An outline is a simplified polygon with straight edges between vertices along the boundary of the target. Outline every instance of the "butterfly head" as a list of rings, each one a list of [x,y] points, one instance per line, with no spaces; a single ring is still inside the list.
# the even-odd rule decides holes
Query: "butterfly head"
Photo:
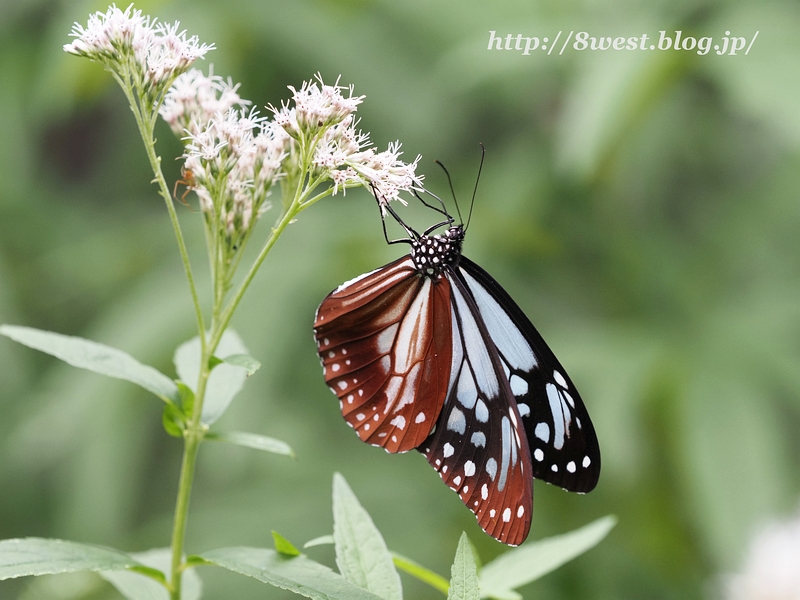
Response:
[[[438,277],[447,266],[456,266],[460,258],[462,245],[464,237],[464,229],[462,225],[453,225],[441,234],[431,235],[421,235],[418,239],[411,241],[411,256],[418,273],[434,277]]]

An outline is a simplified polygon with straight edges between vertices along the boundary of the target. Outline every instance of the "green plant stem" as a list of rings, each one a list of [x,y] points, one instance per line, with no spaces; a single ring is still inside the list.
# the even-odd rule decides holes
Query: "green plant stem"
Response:
[[[177,242],[195,310],[198,330],[202,348],[205,349],[206,344],[204,318],[189,258],[188,252],[169,189],[161,168],[161,161],[155,150],[154,128],[158,113],[154,108],[151,114],[143,114],[141,107],[144,103],[138,102],[133,90],[124,80],[115,74],[115,77],[120,84],[128,99],[136,120],[156,182],[159,187],[159,191],[165,202]]]
[[[184,447],[179,484],[174,516],[171,546],[172,551],[171,564],[171,573],[169,589],[171,600],[180,600],[181,596],[183,561],[183,551],[188,518],[188,513],[198,451],[204,436],[205,432],[201,419],[202,411],[202,404],[210,371],[208,367],[210,355],[213,351],[209,345],[209,353],[202,352],[201,367],[192,418],[184,434]]]
[[[173,525],[171,573],[168,589],[171,600],[180,600],[181,594],[183,550],[188,517],[188,511],[198,451],[205,432],[201,419],[203,401],[207,382],[210,372],[208,366],[210,358],[216,347],[216,343],[209,345],[207,338],[202,310],[187,250],[170,192],[162,171],[160,158],[156,153],[155,147],[154,130],[157,114],[157,110],[145,114],[142,107],[147,104],[142,98],[138,98],[126,80],[124,73],[120,76],[113,73],[128,99],[144,144],[161,195],[165,201],[178,245],[195,310],[201,349],[201,367],[192,418],[184,434],[184,449]],[[215,306],[220,305],[215,296]],[[218,309],[213,313],[216,318]]]
[[[272,230],[262,249],[231,300],[220,316],[219,328],[209,341],[209,345],[216,345],[230,321],[244,294],[261,265],[279,237],[285,229],[301,211],[308,206],[304,202],[319,182],[315,180],[306,181],[305,177],[301,176],[296,187],[291,203]],[[301,173],[305,173],[310,160],[303,160]]]

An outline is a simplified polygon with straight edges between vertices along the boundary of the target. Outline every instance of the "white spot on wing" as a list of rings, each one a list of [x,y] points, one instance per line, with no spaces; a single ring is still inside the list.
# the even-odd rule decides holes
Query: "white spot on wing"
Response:
[[[454,454],[454,448],[451,444],[447,443],[445,443],[443,447],[443,455],[446,459]]]
[[[481,498],[485,501],[488,497],[488,488],[487,484],[484,483],[481,488]]]
[[[447,424],[447,429],[462,435],[465,433],[466,427],[466,420],[464,414],[457,407],[453,407],[450,413]]]
[[[484,423],[488,422],[489,414],[488,409],[483,401],[479,399],[476,404],[475,411],[475,415],[478,421]]]
[[[399,415],[390,421],[390,424],[395,426],[399,429],[402,430],[404,429],[406,425],[406,421],[404,417],[401,415]]]
[[[502,517],[504,522],[509,522],[511,518],[511,509],[509,508],[505,508]]]
[[[475,468],[475,464],[471,461],[469,461],[469,460],[465,462],[464,467],[464,474],[468,477],[474,475],[476,470]]]
[[[415,423],[421,423],[425,421],[426,417],[424,413],[423,412],[419,412],[415,419]]]
[[[563,402],[555,385],[549,382],[546,386],[546,392],[548,399],[554,422],[554,437],[553,444],[555,449],[559,450],[563,447],[567,418],[564,412]]]
[[[534,432],[535,437],[536,437],[545,443],[549,443],[550,437],[550,429],[548,424],[544,422],[541,422],[536,425]]]
[[[380,354],[388,354],[391,349],[399,324],[395,322],[393,325],[385,329],[377,336],[376,341],[377,349]]]
[[[471,437],[471,443],[477,447],[485,447],[486,443],[486,437],[484,433],[480,432],[474,432]]]
[[[517,512],[517,517],[520,518],[523,516],[524,512],[524,506],[520,505]]]
[[[485,468],[490,477],[493,482],[496,476],[497,470],[497,461],[493,458],[489,458],[486,463]]]
[[[515,374],[510,377],[510,385],[512,391],[516,397],[520,397],[525,395],[529,392],[529,387],[527,381],[518,375]]]
[[[471,409],[474,407],[477,400],[477,390],[472,376],[468,368],[463,368],[460,376],[458,380],[457,395],[458,401],[467,409]]]
[[[576,465],[574,461],[571,461],[567,463],[566,467],[567,471],[571,473],[575,473],[576,471]]]
[[[520,416],[523,417],[528,416],[530,413],[530,408],[528,404],[524,403],[519,403],[517,406]]]
[[[568,390],[568,385],[564,377],[558,370],[554,370],[553,375],[553,376],[555,380],[560,386],[566,390],[567,388]]]
[[[584,468],[588,468],[590,466],[591,462],[591,460],[589,456],[585,456],[582,462],[582,465]]]
[[[540,448],[536,448],[534,452],[534,457],[536,461],[541,462],[542,462],[544,458],[544,454],[542,450]]]

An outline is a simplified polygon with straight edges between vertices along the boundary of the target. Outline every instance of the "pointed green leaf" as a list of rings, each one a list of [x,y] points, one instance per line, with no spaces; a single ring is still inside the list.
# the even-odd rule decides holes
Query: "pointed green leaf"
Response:
[[[393,564],[392,558],[381,535],[369,515],[359,502],[342,475],[335,473],[333,487],[334,537],[336,552],[336,562],[342,575],[355,584],[376,594],[385,600],[402,600],[402,589],[399,575]]]
[[[73,366],[118,379],[129,381],[151,392],[166,402],[178,403],[178,390],[174,381],[154,368],[141,363],[128,354],[118,349],[85,339],[21,326],[1,325],[0,333],[18,342],[56,357]]]
[[[160,574],[162,580],[167,581],[162,573],[171,571],[171,548],[161,548],[130,555],[147,567],[133,568],[134,572],[118,571],[104,571],[99,574],[108,581],[128,600],[169,600],[169,594],[164,585],[150,577],[144,577],[138,574],[143,569],[148,569],[152,573]],[[202,583],[197,573],[193,570],[187,570],[183,572],[182,581],[181,596],[182,600],[200,600],[202,593]]]
[[[206,436],[207,440],[225,442],[245,447],[293,457],[295,456],[294,452],[290,446],[281,440],[257,434],[242,432],[229,432],[225,433],[213,432],[209,432]]]
[[[202,421],[207,424],[213,424],[225,411],[243,386],[248,373],[246,368],[222,362],[214,367],[207,382],[202,414]],[[196,388],[200,370],[201,349],[199,337],[195,337],[178,347],[174,356],[174,361],[179,378],[196,393]],[[216,360],[226,361],[225,357],[246,354],[247,350],[239,336],[235,331],[228,329],[224,333],[216,350]]]
[[[288,556],[300,556],[301,552],[290,542],[285,537],[273,530],[272,533],[275,545],[275,549],[281,554]]]
[[[142,566],[139,562],[129,555],[115,549],[55,539],[31,538],[0,540],[0,580],[32,575],[39,575],[86,571],[119,570]]]
[[[468,539],[466,533],[462,533],[457,549],[455,559],[451,569],[451,577],[449,589],[447,596],[448,600],[480,600],[480,595],[479,582],[477,572],[477,567],[474,560],[472,548]]]
[[[309,559],[305,556],[287,557],[269,549],[234,547],[214,550],[189,558],[190,564],[198,564],[203,560],[205,564],[218,566],[315,600],[380,600],[380,597],[353,584],[327,567]]]
[[[194,391],[181,381],[177,382],[180,400],[180,410],[185,418],[185,420],[190,420],[194,410],[195,396]]]
[[[310,540],[304,544],[304,548],[308,548],[321,545],[327,545],[334,544],[334,540],[333,535],[324,535]]]
[[[496,598],[514,598],[509,593],[514,589],[533,581],[548,573],[591,548],[601,541],[616,523],[616,517],[606,516],[569,533],[525,544],[504,554],[484,567],[480,574],[481,596]]]
[[[248,354],[237,354],[229,356],[224,359],[224,362],[231,365],[242,367],[247,369],[247,376],[251,376],[261,367],[261,363]]]
[[[177,407],[171,404],[165,404],[162,416],[162,424],[166,432],[171,436],[179,438],[183,438],[184,424],[182,415]]]
[[[393,561],[396,567],[416,578],[426,583],[445,594],[447,594],[450,585],[447,579],[410,559],[392,551]]]

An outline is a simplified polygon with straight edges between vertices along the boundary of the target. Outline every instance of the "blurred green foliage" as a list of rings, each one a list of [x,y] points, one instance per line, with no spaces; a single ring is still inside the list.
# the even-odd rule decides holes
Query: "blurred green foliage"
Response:
[[[796,2],[685,0],[652,2],[503,1],[278,0],[146,0],[136,6],[165,21],[176,20],[219,48],[211,54],[215,73],[233,77],[257,106],[278,102],[317,70],[368,95],[358,114],[378,147],[400,138],[409,159],[421,152],[429,187],[447,197],[447,184],[431,159],[447,164],[463,205],[470,196],[482,141],[488,151],[465,251],[501,282],[542,331],[578,385],[596,423],[605,468],[596,492],[580,497],[537,483],[532,539],[563,532],[613,512],[620,524],[598,549],[525,589],[536,600],[644,598],[689,600],[714,595],[721,573],[737,569],[752,529],[763,519],[795,510],[800,486],[800,107],[800,8]],[[84,1],[11,0],[0,9],[0,321],[81,335],[122,349],[170,374],[173,348],[193,336],[194,320],[172,233],[124,97],[101,67],[62,53],[71,24],[108,5]],[[383,240],[377,209],[365,192],[321,202],[289,229],[258,275],[233,324],[262,365],[223,419],[224,427],[277,436],[293,445],[296,460],[215,444],[203,447],[186,543],[189,553],[227,545],[271,546],[272,528],[300,541],[331,533],[331,473],[342,471],[394,550],[446,575],[460,532],[466,529],[485,561],[502,552],[417,453],[393,457],[361,443],[345,425],[321,375],[311,334],[315,306],[335,285],[398,256]],[[135,386],[81,371],[0,338],[0,538],[30,535],[60,537],[136,551],[168,545],[181,443],[162,433],[160,404]],[[486,50],[489,31],[552,37],[559,29],[622,37],[678,30],[697,35],[760,35],[748,56],[700,56],[687,52],[564,52],[563,56]],[[83,576],[0,583],[2,598],[117,598],[99,577]],[[208,598],[284,598],[286,593],[210,569],[202,573]],[[178,206],[198,272],[204,263],[202,232],[196,211]],[[179,142],[162,126],[158,144],[170,181],[179,180]],[[407,598],[441,598],[440,593],[404,577]],[[328,546],[308,549],[312,558],[333,564]]]

